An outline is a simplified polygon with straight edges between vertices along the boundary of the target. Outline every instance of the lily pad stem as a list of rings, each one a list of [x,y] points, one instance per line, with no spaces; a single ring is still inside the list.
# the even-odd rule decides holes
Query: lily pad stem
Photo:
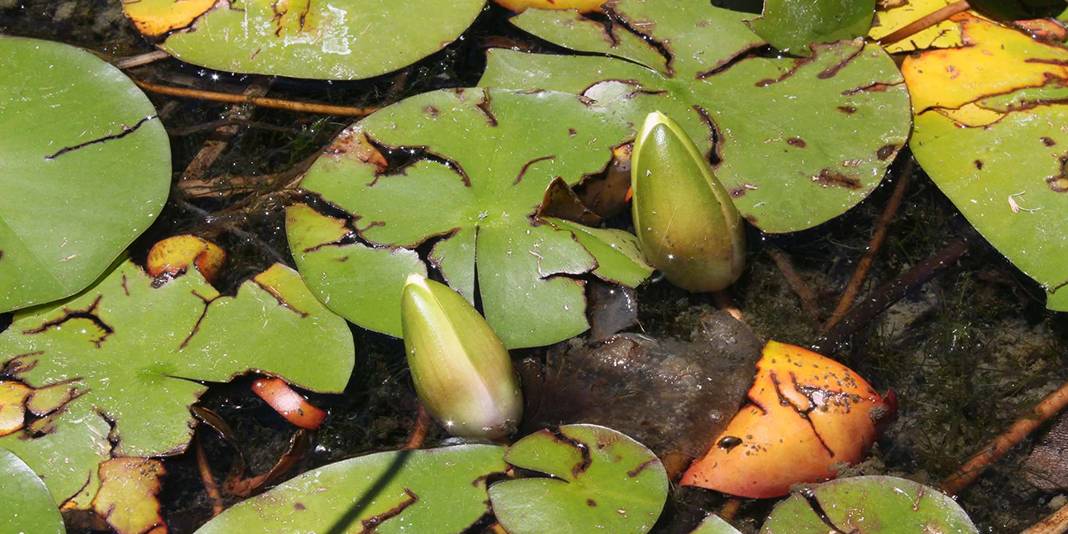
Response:
[[[148,92],[169,96],[235,104],[250,104],[255,106],[304,113],[308,113],[335,116],[362,117],[374,112],[377,108],[369,107],[358,107],[342,106],[310,102],[295,101],[275,98],[259,97],[181,87],[169,86],[138,80],[133,80],[139,87]]]
[[[780,271],[790,287],[799,298],[803,309],[813,322],[819,324],[821,313],[817,303],[817,296],[811,288],[800,276],[797,272],[789,256],[781,250],[776,248],[768,248],[767,252]]]
[[[983,471],[1006,454],[1010,450],[1021,442],[1046,421],[1060,413],[1068,404],[1068,381],[1034,406],[1031,411],[1018,419],[1005,431],[996,437],[968,460],[950,476],[943,480],[941,486],[942,490],[951,495],[955,495],[969,486],[981,475]],[[1047,532],[1040,529],[1038,532]]]
[[[426,439],[431,422],[430,417],[424,406],[420,402],[416,419],[414,423],[414,427],[403,449],[407,450],[418,449],[422,447]]]
[[[864,283],[885,240],[890,222],[894,219],[901,204],[915,166],[914,160],[910,157],[906,162],[903,170],[900,174],[891,197],[887,203],[877,222],[866,252],[859,261],[831,316],[823,326],[822,332],[825,333],[838,324],[845,316],[854,303]]]
[[[1068,531],[1068,505],[1065,505],[1027,529],[1021,532],[1021,534],[1058,534]]]
[[[207,495],[212,505],[212,517],[216,516],[224,511],[224,506],[220,490],[209,465],[203,445],[201,436],[198,434],[194,441],[195,453],[198,471]]]

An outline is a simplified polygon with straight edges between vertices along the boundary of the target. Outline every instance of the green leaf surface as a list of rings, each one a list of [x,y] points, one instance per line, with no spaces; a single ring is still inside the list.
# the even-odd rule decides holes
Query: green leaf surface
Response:
[[[714,514],[707,517],[691,534],[742,534],[737,530],[731,524]]]
[[[833,219],[861,201],[880,183],[888,167],[908,137],[911,121],[908,93],[894,61],[877,46],[852,41],[814,46],[813,57],[801,59],[748,57],[743,54],[764,43],[746,24],[748,15],[714,7],[702,0],[622,0],[610,4],[611,22],[605,25],[576,18],[575,13],[529,10],[512,19],[519,28],[570,49],[597,54],[577,56],[533,54],[501,49],[490,50],[487,69],[480,86],[556,90],[600,98],[610,95],[625,98],[617,107],[630,123],[639,124],[651,111],[660,111],[679,122],[705,155],[720,162],[714,166],[715,174],[733,195],[740,213],[765,232],[778,233],[803,230]],[[560,27],[570,24],[574,31],[563,31]]]
[[[806,56],[811,54],[810,43],[826,43],[865,36],[871,27],[877,0],[817,0],[813,1],[781,0],[765,0],[763,15],[751,22],[754,31],[774,47],[784,52]]]
[[[557,177],[574,186],[585,176],[603,171],[611,159],[611,149],[631,139],[633,129],[606,106],[565,93],[467,89],[438,91],[416,96],[382,110],[348,128],[309,170],[301,186],[317,197],[318,209],[303,205],[289,209],[286,231],[299,268],[322,303],[361,326],[400,337],[400,294],[408,273],[427,273],[415,250],[430,248],[427,259],[467,300],[474,302],[476,283],[486,319],[509,348],[546,345],[577,335],[586,329],[584,284],[572,277],[595,270],[599,263],[572,233],[534,220],[548,184]],[[368,154],[382,149],[391,165],[382,170]]]
[[[17,314],[11,326],[0,335],[0,367],[36,391],[27,404],[40,418],[22,431],[0,438],[0,445],[20,455],[46,482],[59,503],[74,497],[80,505],[88,505],[98,486],[97,465],[112,456],[150,457],[177,454],[186,449],[195,421],[188,409],[208,387],[201,382],[222,382],[251,371],[280,376],[302,388],[323,392],[341,392],[346,384],[354,364],[352,337],[345,322],[318,303],[295,272],[278,264],[242,285],[235,296],[221,295],[195,271],[160,286],[132,262],[125,262],[84,293],[68,301]]]
[[[936,111],[922,113],[916,120],[916,129],[911,146],[918,161],[939,187],[984,237],[1020,269],[1043,285],[1048,293],[1047,306],[1053,310],[1068,311],[1068,264],[1064,260],[1068,255],[1068,236],[1064,231],[1068,226],[1068,134],[1063,127],[1068,121],[1068,105],[1046,105],[1022,112],[1010,113],[996,123],[983,127],[963,127]]]
[[[58,43],[0,35],[0,125],[0,232],[0,313],[65,298],[92,284],[139,234],[152,224],[168,195],[171,173],[169,140],[148,98],[119,70],[81,49]]]
[[[654,269],[646,262],[635,236],[623,230],[590,227],[575,222],[557,218],[544,219],[555,227],[572,232],[577,240],[594,256],[598,265],[593,274],[604,280],[635,288],[649,277]]]
[[[966,514],[953,499],[933,488],[904,479],[886,476],[863,476],[837,480],[795,492],[792,496],[776,505],[761,530],[761,534],[825,534],[830,530],[863,534],[904,534],[931,532],[962,534],[979,532]]]
[[[657,520],[667,497],[668,481],[664,467],[654,454],[638,442],[616,431],[596,425],[567,425],[554,430],[542,430],[519,440],[508,449],[505,460],[516,467],[547,474],[552,478],[527,478],[503,481],[492,485],[489,491],[494,512],[499,522],[510,534],[611,532],[617,534],[648,532]]]
[[[0,509],[0,532],[36,534],[65,533],[65,528],[56,504],[44,483],[24,462],[11,452],[0,448],[0,501],[3,505]]]
[[[503,460],[504,448],[488,445],[463,445],[448,448],[377,453],[332,464],[307,472],[263,494],[233,506],[198,530],[196,534],[207,534],[300,532],[310,534],[325,534],[338,532],[413,533],[439,534],[463,532],[487,512],[486,477],[502,473],[508,468]]]
[[[159,38],[159,47],[183,61],[219,70],[306,78],[347,80],[373,77],[405,67],[444,48],[460,36],[484,8],[485,0],[333,0],[329,2],[306,0],[142,0],[123,3],[126,14],[146,36]]]

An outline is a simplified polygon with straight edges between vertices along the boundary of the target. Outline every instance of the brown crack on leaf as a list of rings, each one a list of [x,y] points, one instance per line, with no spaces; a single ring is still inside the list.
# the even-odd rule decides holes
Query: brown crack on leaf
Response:
[[[541,162],[548,161],[552,161],[556,159],[556,155],[548,155],[545,156],[534,158],[527,162],[522,166],[513,183],[513,185],[517,185],[521,183],[528,172],[532,167]],[[558,177],[554,180],[563,180]]]
[[[858,178],[846,175],[837,171],[829,169],[822,169],[818,175],[812,177],[812,181],[824,187],[832,187],[843,188],[853,190],[858,190],[862,188],[862,183]]]
[[[851,534],[855,531],[847,532],[842,530],[833,523],[815,494],[811,488],[806,487],[801,489],[798,493],[805,499],[810,508],[817,517],[829,528],[831,533],[836,534]]]
[[[100,348],[109,336],[114,333],[114,329],[100,318],[97,312],[100,303],[102,299],[102,295],[98,295],[94,301],[84,310],[72,309],[65,307],[62,309],[64,316],[47,321],[38,327],[24,330],[21,333],[28,335],[33,335],[42,333],[52,329],[59,329],[67,322],[75,320],[85,320],[90,322],[101,333],[89,341],[94,344],[96,348]]]
[[[359,534],[371,534],[384,522],[400,515],[404,510],[418,502],[418,495],[408,488],[404,488],[403,491],[406,497],[397,505],[390,509],[361,521],[362,529]]]
[[[204,303],[204,306],[200,314],[194,324],[190,332],[179,345],[178,349],[180,350],[185,348],[199,331],[202,323],[205,318],[206,317],[212,303],[222,296],[217,296],[210,298],[205,297],[195,290],[190,292]]]
[[[251,279],[255,284],[273,297],[277,301],[280,306],[297,314],[302,318],[308,317],[309,313],[299,309],[289,302],[286,299],[278,290],[268,282],[265,270]]]
[[[1059,158],[1060,168],[1060,172],[1056,175],[1050,177],[1045,180],[1051,190],[1057,193],[1063,193],[1068,192],[1068,154],[1067,154]]]
[[[366,133],[361,133],[363,139],[375,149],[383,158],[386,162],[386,166],[375,171],[374,178],[367,186],[372,187],[376,185],[381,178],[393,176],[405,176],[409,167],[423,161],[433,162],[447,167],[457,174],[466,187],[471,187],[471,178],[459,162],[444,155],[431,150],[429,146],[393,146],[383,143]],[[373,163],[377,166],[377,160]]]
[[[101,463],[98,469],[101,485],[92,502],[92,508],[99,515],[119,534],[165,534],[168,530],[160,513],[160,504],[157,497],[161,488],[161,479],[166,473],[162,461],[146,458],[121,457],[111,459]]]
[[[65,154],[79,150],[86,147],[106,142],[123,138],[137,131],[146,123],[157,118],[157,115],[151,115],[142,118],[131,126],[123,124],[119,132],[107,135],[77,144],[64,147],[49,155],[45,156],[45,160],[53,160]]]
[[[485,116],[488,125],[491,127],[497,127],[499,123],[492,109],[492,97],[490,91],[483,91],[481,100],[474,106]]]
[[[579,452],[581,460],[571,467],[571,473],[574,478],[577,478],[587,471],[592,463],[592,457],[588,445],[566,435],[558,428],[553,428],[545,431],[551,439],[559,443],[575,448]]]
[[[774,371],[769,371],[769,378],[773,384],[781,406],[790,407],[804,420],[823,449],[828,453],[831,458],[835,458],[835,452],[830,447],[817,429],[809,414],[818,407],[815,403],[811,403],[807,406],[801,406],[797,404],[784,392],[782,384],[778,376]],[[793,388],[798,391],[795,379],[791,373],[791,380]]]
[[[608,0],[601,9],[613,27],[618,26],[649,44],[664,60],[664,75],[670,78],[675,76],[674,61],[674,54],[670,48],[668,42],[656,39],[650,32],[654,27],[654,23],[647,21],[637,21],[629,19],[621,12],[616,9],[619,0]]]

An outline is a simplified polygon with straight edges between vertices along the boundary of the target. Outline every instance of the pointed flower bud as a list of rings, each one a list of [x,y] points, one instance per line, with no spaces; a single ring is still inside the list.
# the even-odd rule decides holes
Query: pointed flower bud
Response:
[[[633,221],[641,247],[647,259],[675,285],[693,292],[719,291],[731,285],[743,272],[745,256],[745,235],[741,218],[727,191],[714,175],[707,161],[689,137],[676,122],[658,112],[653,112],[648,117],[635,142],[632,159]]]
[[[506,436],[514,430],[522,416],[522,395],[510,356],[504,345],[485,320],[461,295],[442,284],[413,273],[407,280],[402,296],[402,326],[408,362],[417,394],[430,414],[455,436],[493,439]]]

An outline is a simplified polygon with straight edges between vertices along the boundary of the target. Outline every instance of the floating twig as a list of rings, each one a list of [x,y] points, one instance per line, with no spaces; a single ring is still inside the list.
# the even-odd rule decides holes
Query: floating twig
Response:
[[[430,417],[424,406],[420,402],[417,414],[413,429],[407,441],[403,447],[404,450],[418,449],[422,447],[427,436],[431,422]]]
[[[1068,504],[1060,508],[1036,524],[1021,532],[1021,534],[1062,534],[1068,531]]]
[[[160,50],[156,50],[119,59],[113,61],[113,65],[121,70],[133,68],[153,63],[171,57],[167,52]]]
[[[194,440],[195,454],[198,471],[207,495],[212,504],[212,517],[217,516],[224,510],[224,506],[221,494],[217,483],[212,472],[205,453],[200,433],[197,433]]]
[[[877,222],[866,252],[858,262],[853,274],[830,317],[821,329],[824,334],[838,324],[853,305],[864,283],[885,240],[890,222],[894,219],[899,209],[906,191],[914,169],[914,161],[909,157],[895,186],[892,194]]]
[[[899,42],[912,36],[928,28],[936,25],[959,13],[966,11],[971,7],[967,0],[960,0],[937,10],[883,37],[879,42],[882,46],[887,46]]]
[[[252,96],[188,88],[170,86],[157,84],[140,80],[133,80],[141,89],[153,93],[181,98],[187,98],[233,104],[249,104],[260,107],[306,113],[337,116],[362,117],[374,112],[378,108],[370,107],[358,107],[342,106],[319,103],[296,101],[274,98]]]
[[[797,272],[790,258],[782,251],[776,248],[768,248],[767,252],[782,274],[790,287],[799,298],[803,309],[817,325],[820,320],[820,310],[817,304],[817,297],[815,293],[811,288],[800,276]]]
[[[919,263],[897,278],[879,287],[870,298],[865,299],[851,309],[840,322],[822,338],[818,352],[830,350],[844,338],[852,334],[870,322],[886,309],[902,298],[910,291],[922,285],[955,263],[968,251],[969,245],[965,239],[959,237],[930,257]]]
[[[1029,413],[1018,419],[1005,431],[996,437],[942,482],[941,487],[948,494],[955,495],[973,483],[982,473],[987,468],[1002,457],[1010,450],[1021,442],[1045,422],[1060,413],[1068,404],[1068,381],[1035,405]]]

